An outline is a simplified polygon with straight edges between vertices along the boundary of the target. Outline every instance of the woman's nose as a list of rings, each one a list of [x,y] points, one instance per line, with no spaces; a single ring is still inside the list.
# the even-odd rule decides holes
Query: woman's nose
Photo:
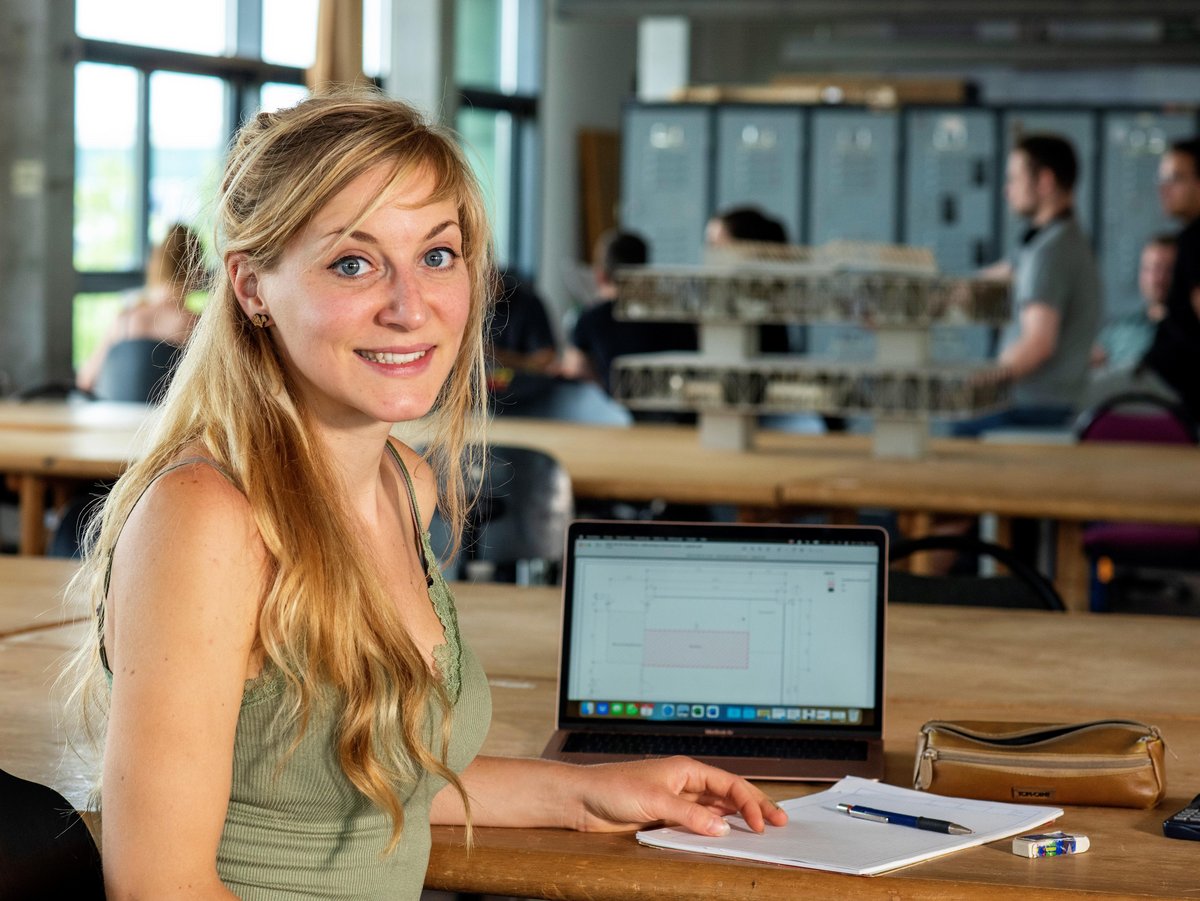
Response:
[[[421,326],[428,319],[428,307],[418,278],[409,273],[398,273],[394,280],[389,286],[387,301],[380,313],[380,320],[386,325],[412,330]]]

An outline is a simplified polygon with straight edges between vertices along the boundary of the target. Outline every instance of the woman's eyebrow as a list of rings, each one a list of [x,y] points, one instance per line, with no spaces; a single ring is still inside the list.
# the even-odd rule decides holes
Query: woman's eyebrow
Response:
[[[426,234],[422,240],[429,240],[437,235],[450,226],[459,227],[461,229],[457,220],[453,219],[447,219],[433,228]]]
[[[456,219],[448,219],[431,228],[420,240],[425,241],[429,240],[451,226],[461,228]],[[379,240],[371,234],[360,230],[355,230],[345,234],[347,238],[366,243],[379,244]],[[324,239],[336,238],[343,235],[343,228],[334,228],[325,235]]]

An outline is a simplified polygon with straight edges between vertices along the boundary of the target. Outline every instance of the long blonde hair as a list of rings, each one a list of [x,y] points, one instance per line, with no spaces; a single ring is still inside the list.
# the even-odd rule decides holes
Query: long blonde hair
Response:
[[[358,539],[333,475],[310,428],[304,402],[265,329],[254,328],[240,308],[224,266],[216,273],[212,294],[164,400],[147,452],[119,480],[93,525],[84,562],[69,591],[102,609],[109,558],[121,529],[144,489],[187,448],[201,450],[230,474],[246,497],[272,564],[258,619],[258,639],[266,660],[284,676],[287,685],[286,726],[296,728],[293,748],[309,722],[319,684],[334,688],[342,705],[335,736],[339,762],[349,781],[392,817],[391,851],[404,829],[402,795],[423,770],[445,777],[468,803],[461,783],[446,763],[451,701],[402,624],[368,552]],[[360,90],[311,98],[290,109],[257,115],[241,129],[231,149],[217,204],[215,244],[221,259],[238,252],[266,271],[276,265],[289,242],[325,204],[365,171],[381,164],[392,168],[391,188],[418,173],[432,173],[436,187],[430,201],[451,200],[457,207],[473,297],[463,342],[430,415],[432,437],[425,453],[439,484],[439,505],[457,536],[469,506],[463,473],[480,447],[486,402],[484,337],[493,291],[492,241],[481,192],[455,140],[401,102]],[[74,701],[93,737],[107,712],[107,690],[99,653],[99,634],[77,656]],[[442,734],[431,749],[426,740],[431,699],[442,709]],[[369,215],[390,191],[364,202],[360,218]]]

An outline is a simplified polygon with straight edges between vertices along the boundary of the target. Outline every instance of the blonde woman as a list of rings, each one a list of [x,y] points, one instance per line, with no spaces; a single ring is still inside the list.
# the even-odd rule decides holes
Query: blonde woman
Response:
[[[248,122],[235,142],[222,183],[216,245],[224,267],[168,395],[149,451],[113,490],[74,590],[88,593],[98,613],[96,640],[80,654],[82,704],[107,724],[102,781],[105,879],[109,898],[417,898],[426,869],[430,822],[616,830],[662,819],[716,835],[728,829],[719,814],[740,811],[757,830],[785,815],[746,781],[683,758],[585,769],[543,761],[475,757],[489,725],[490,703],[484,674],[458,633],[454,606],[423,531],[436,505],[456,524],[463,519],[462,454],[483,420],[484,323],[489,302],[490,236],[479,191],[452,138],[424,124],[408,106],[376,95],[318,97]],[[392,423],[431,416],[437,436],[425,458],[388,436]]]
[[[145,287],[135,295],[132,302],[118,313],[95,349],[76,374],[76,386],[87,391],[93,390],[111,348],[121,341],[150,338],[177,346],[185,344],[197,322],[197,316],[184,305],[188,295],[202,287],[204,280],[201,246],[195,233],[187,225],[176,223],[169,228],[165,237],[152,251],[147,265]]]

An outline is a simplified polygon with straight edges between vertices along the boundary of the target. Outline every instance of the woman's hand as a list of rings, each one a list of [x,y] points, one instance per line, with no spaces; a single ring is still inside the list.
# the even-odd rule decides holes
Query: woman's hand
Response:
[[[624,831],[658,823],[677,824],[699,834],[719,836],[727,833],[730,828],[723,818],[725,814],[739,813],[754,832],[763,832],[766,823],[782,827],[788,816],[759,789],[743,778],[685,757],[672,757],[579,767],[575,775],[580,805],[576,822],[569,824],[579,831],[594,832]]]

